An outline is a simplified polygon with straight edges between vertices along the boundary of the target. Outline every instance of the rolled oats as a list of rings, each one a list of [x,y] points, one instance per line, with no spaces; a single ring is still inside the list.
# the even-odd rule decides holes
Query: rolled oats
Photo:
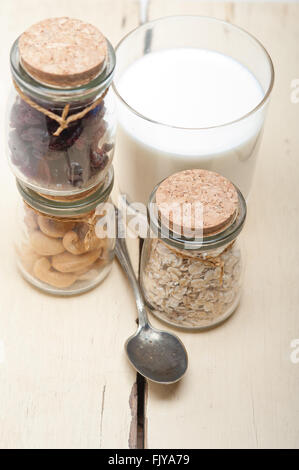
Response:
[[[234,242],[219,249],[201,253],[191,256],[184,251],[175,250],[167,246],[163,241],[157,239],[145,241],[150,244],[148,260],[142,273],[142,285],[146,299],[156,315],[173,324],[185,327],[207,327],[226,318],[235,308],[238,302],[240,294],[241,259],[239,247]]]

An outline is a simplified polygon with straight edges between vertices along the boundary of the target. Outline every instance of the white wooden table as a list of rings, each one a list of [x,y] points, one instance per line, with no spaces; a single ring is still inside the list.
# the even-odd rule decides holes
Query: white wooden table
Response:
[[[299,77],[299,4],[250,2],[246,3],[221,3],[186,0],[151,0],[149,12],[150,19],[171,14],[203,14],[225,19],[249,30],[263,42],[272,56],[276,70],[276,80],[249,207],[249,214],[244,235],[245,253],[247,262],[242,303],[237,313],[222,326],[205,333],[179,333],[189,352],[190,363],[188,373],[181,383],[171,386],[146,385],[144,393],[140,384],[137,398],[136,374],[127,362],[123,348],[124,341],[135,328],[135,302],[124,276],[116,262],[111,274],[100,287],[85,295],[65,299],[42,294],[23,281],[15,268],[12,241],[16,225],[15,217],[18,194],[6,161],[5,141],[1,139],[2,158],[0,162],[2,226],[0,252],[0,448],[123,448],[140,446],[164,448],[299,447],[299,362],[291,361],[291,341],[299,338],[299,221],[299,105],[291,102],[291,81]],[[32,23],[49,16],[74,16],[98,25],[114,44],[126,33],[139,24],[139,3],[135,0],[76,0],[69,2],[54,0],[2,0],[0,4],[1,75],[0,90],[1,105],[4,110],[10,80],[8,64],[9,49],[13,39]],[[138,265],[138,242],[130,239],[130,249],[136,269]],[[139,400],[139,422],[137,427],[137,405]],[[0,115],[2,130],[5,111]],[[153,325],[162,326],[156,319]]]

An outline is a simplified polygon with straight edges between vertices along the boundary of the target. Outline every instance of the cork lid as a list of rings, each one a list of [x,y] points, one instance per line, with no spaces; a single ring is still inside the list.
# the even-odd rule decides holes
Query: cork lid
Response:
[[[168,177],[161,183],[156,192],[156,201],[159,215],[163,224],[175,232],[182,234],[182,231],[189,231],[196,232],[201,229],[204,236],[212,235],[221,231],[228,227],[236,218],[238,210],[238,194],[236,188],[229,180],[215,172],[201,169],[193,169],[179,172]]]
[[[74,87],[88,83],[100,73],[104,66],[107,54],[107,44],[104,36],[96,27],[83,21],[66,17],[59,18],[49,18],[33,25],[22,34],[19,40],[19,49],[21,62],[26,71],[34,78],[41,82],[58,87]]]

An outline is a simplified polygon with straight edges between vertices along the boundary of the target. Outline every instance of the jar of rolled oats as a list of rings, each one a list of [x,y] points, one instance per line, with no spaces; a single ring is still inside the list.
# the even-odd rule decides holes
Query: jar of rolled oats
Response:
[[[196,169],[179,172],[167,178],[155,188],[151,195],[148,206],[150,233],[143,246],[141,265],[141,284],[147,304],[153,313],[162,320],[177,327],[192,329],[205,329],[223,322],[235,311],[240,299],[241,291],[241,271],[242,263],[238,237],[243,227],[246,216],[246,203],[240,191],[228,180],[219,174],[206,170]]]
[[[114,255],[115,238],[109,234],[106,228],[109,223],[113,226],[115,219],[114,207],[110,200],[110,195],[113,185],[113,168],[111,167],[103,183],[93,190],[89,191],[78,199],[62,198],[54,199],[37,193],[17,180],[17,186],[23,200],[19,208],[20,229],[17,233],[16,248],[18,268],[25,279],[35,286],[48,293],[63,295],[71,295],[86,292],[101,282],[110,272]]]

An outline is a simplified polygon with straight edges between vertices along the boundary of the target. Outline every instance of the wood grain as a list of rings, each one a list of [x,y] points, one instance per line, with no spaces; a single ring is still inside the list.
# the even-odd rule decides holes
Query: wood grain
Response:
[[[1,266],[0,271],[1,300],[0,309],[0,339],[3,343],[6,358],[0,365],[0,448],[126,448],[135,446],[137,441],[136,413],[132,413],[136,400],[136,395],[131,396],[131,390],[135,388],[136,373],[127,362],[124,350],[124,343],[135,327],[136,308],[125,277],[116,262],[109,277],[97,288],[89,293],[71,298],[63,298],[48,296],[34,289],[21,278],[15,267],[12,238],[17,230],[16,218],[17,190],[5,157],[6,149],[1,138],[2,156],[0,163],[1,181],[0,209],[3,216],[0,249]],[[32,23],[50,16],[74,16],[96,24],[114,44],[129,30],[136,26],[138,19],[138,7],[137,2],[117,0],[110,1],[90,0],[69,2],[61,0],[30,0],[22,1],[1,1],[0,10],[1,58],[2,72],[0,93],[1,109],[5,109],[10,82],[8,55],[12,41]],[[131,241],[130,246],[133,259],[138,264],[138,247],[136,241]],[[1,112],[1,129],[6,114]]]
[[[234,4],[224,3],[165,0],[161,2],[153,0],[150,9],[150,18],[179,13],[210,15],[228,20],[248,30],[255,35],[265,44],[273,59],[276,72],[276,81],[268,116],[255,179],[249,203],[247,224],[242,237],[246,262],[243,297],[237,313],[222,326],[204,333],[179,333],[189,352],[190,364],[186,378],[179,384],[164,388],[154,384],[149,384],[147,403],[147,446],[151,448],[218,448],[286,448],[299,447],[299,364],[293,364],[290,359],[292,339],[299,338],[299,290],[297,285],[299,276],[299,224],[298,220],[299,204],[299,161],[298,157],[299,143],[298,123],[299,115],[299,104],[292,104],[290,100],[291,80],[299,77],[298,61],[299,57],[299,5],[255,2]],[[153,324],[163,326],[156,319]]]
[[[263,42],[272,56],[276,70],[276,81],[249,206],[248,220],[243,235],[244,252],[247,261],[242,302],[237,313],[221,327],[204,333],[179,333],[189,352],[190,364],[188,373],[180,384],[165,387],[149,383],[146,403],[146,446],[152,448],[230,448],[299,447],[299,364],[293,364],[290,359],[292,339],[299,338],[299,291],[297,286],[299,277],[298,168],[299,135],[298,130],[299,105],[290,102],[291,80],[299,78],[298,64],[299,56],[299,4],[205,2],[190,0],[152,0],[149,11],[152,18],[173,14],[204,14],[226,19],[249,30]],[[2,227],[0,250],[0,281],[1,291],[0,314],[0,347],[5,356],[0,358],[0,448],[123,448],[136,446],[137,438],[135,373],[128,364],[123,349],[123,343],[135,328],[135,305],[128,284],[116,263],[109,278],[98,288],[87,294],[68,299],[47,296],[32,288],[18,275],[14,262],[12,239],[17,229],[15,208],[18,198],[14,181],[5,158],[5,141],[1,139],[2,158],[0,162]],[[88,0],[82,1],[52,0],[1,0],[0,5],[0,59],[3,66],[0,84],[0,104],[4,110],[10,81],[8,58],[11,42],[29,25],[45,17],[68,15],[95,23],[114,44],[127,32],[138,24],[138,2],[134,0]],[[138,264],[138,247],[136,241],[130,240],[130,249],[136,269]],[[3,130],[5,113],[0,114],[0,125]],[[162,326],[161,322],[153,319],[153,324]]]

